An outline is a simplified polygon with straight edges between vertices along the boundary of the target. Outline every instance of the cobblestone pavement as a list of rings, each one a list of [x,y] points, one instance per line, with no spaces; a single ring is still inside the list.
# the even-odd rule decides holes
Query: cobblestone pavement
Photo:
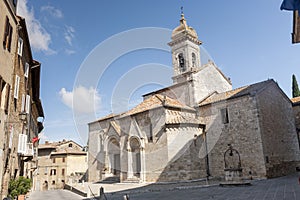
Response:
[[[251,182],[252,186],[226,186],[222,187],[218,185],[208,186],[194,185],[173,187],[169,187],[169,188],[165,185],[159,185],[155,184],[150,186],[117,192],[111,193],[106,193],[107,200],[123,200],[123,195],[128,194],[131,200],[181,200],[185,199],[192,200],[261,200],[300,200],[300,187],[298,177],[299,179],[300,173],[284,177],[265,180],[253,181]],[[89,198],[91,200],[94,198]]]
[[[36,191],[32,193],[31,194],[26,200],[80,200],[84,199],[80,196],[69,191],[63,190],[51,190],[47,191]]]
[[[124,200],[123,195],[128,194],[130,200],[184,200],[182,199],[191,200],[265,200],[300,200],[300,186],[299,181],[300,173],[292,175],[278,178],[263,180],[256,180],[251,182],[252,186],[226,186],[222,187],[215,183],[210,182],[208,187],[203,181],[203,183],[195,182],[184,184],[185,183],[175,184],[154,184],[131,189],[114,192],[106,192],[106,200]],[[39,192],[33,192],[30,196],[28,200],[38,200],[42,199],[51,200],[63,200],[68,199],[77,200],[82,199],[89,200],[93,200],[93,198],[84,198],[64,190],[51,190],[53,191]],[[109,185],[103,184],[98,184],[104,187],[104,190]],[[118,187],[118,184],[114,184],[109,187]]]

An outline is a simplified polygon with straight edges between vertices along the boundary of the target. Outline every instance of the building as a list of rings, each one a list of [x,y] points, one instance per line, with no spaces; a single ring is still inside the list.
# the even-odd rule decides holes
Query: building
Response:
[[[83,151],[83,148],[75,142],[63,140],[63,141],[56,142],[50,143],[45,141],[45,144],[40,144],[38,148],[38,169],[36,177],[34,178],[36,183],[33,188],[36,190],[44,191],[42,190],[60,189],[64,188],[64,185],[67,184],[71,185],[85,180],[85,176],[87,169],[87,152]]]
[[[0,94],[1,100],[0,119],[1,121],[0,126],[1,166],[0,164],[1,188],[1,195],[3,199],[7,194],[9,181],[23,175],[31,179],[36,168],[35,165],[36,156],[32,139],[38,137],[38,133],[44,128],[42,122],[44,115],[39,93],[40,87],[40,70],[41,64],[33,59],[26,26],[25,19],[16,15],[17,0],[5,0],[0,3],[1,14],[0,27],[0,35],[3,35],[3,45],[0,49],[0,54],[1,58],[0,65]]]
[[[298,10],[294,11],[293,12],[293,28],[292,39],[292,43],[299,43],[300,41],[300,19],[299,15]]]
[[[296,128],[298,136],[299,143],[300,145],[300,97],[296,97],[291,99],[293,103],[293,108],[295,119],[296,124]]]
[[[89,128],[89,164],[88,175],[89,181],[96,181],[114,178],[121,182],[157,182],[199,179],[210,177],[230,180],[234,176],[246,178],[260,178],[280,176],[294,172],[300,161],[299,141],[297,136],[292,103],[274,80],[268,80],[232,90],[232,83],[213,62],[202,63],[200,59],[200,51],[199,46],[202,42],[198,38],[196,31],[188,25],[183,13],[180,20],[180,25],[173,30],[169,45],[172,51],[173,77],[173,85],[144,95],[144,100],[138,105],[125,113],[109,115],[88,124]]]

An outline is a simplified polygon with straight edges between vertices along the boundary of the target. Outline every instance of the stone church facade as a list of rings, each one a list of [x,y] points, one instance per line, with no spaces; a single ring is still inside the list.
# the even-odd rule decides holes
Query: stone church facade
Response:
[[[199,179],[209,177],[225,178],[226,169],[238,169],[243,178],[256,178],[280,176],[294,172],[300,161],[299,140],[296,130],[295,119],[292,102],[272,79],[233,90],[230,81],[212,61],[201,65],[199,44],[203,43],[198,39],[196,31],[187,24],[186,20],[182,13],[179,26],[173,30],[170,45],[172,52],[172,61],[174,73],[173,80],[173,85],[144,95],[144,100],[134,108],[122,114],[112,114],[93,122],[89,123],[89,160],[88,177],[89,181],[96,181],[110,179],[122,182],[160,182]]]

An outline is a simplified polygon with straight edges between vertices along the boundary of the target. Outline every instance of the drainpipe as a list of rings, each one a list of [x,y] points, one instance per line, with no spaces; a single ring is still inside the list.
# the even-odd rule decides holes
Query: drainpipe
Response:
[[[212,174],[210,174],[209,161],[208,151],[207,140],[207,135],[206,137],[207,131],[206,133],[205,126],[203,130],[204,132],[205,147],[206,154],[205,158],[206,162],[206,168],[207,180],[208,180],[210,175]]]

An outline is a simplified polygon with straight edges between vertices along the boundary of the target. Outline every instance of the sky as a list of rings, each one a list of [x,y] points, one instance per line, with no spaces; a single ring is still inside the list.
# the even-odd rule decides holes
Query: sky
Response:
[[[87,122],[91,122],[112,112],[119,113],[131,108],[142,100],[141,95],[154,90],[171,85],[172,67],[171,54],[167,42],[171,41],[171,31],[178,26],[181,12],[181,5],[188,24],[197,31],[199,39],[203,42],[201,48],[231,80],[234,88],[273,78],[289,98],[291,95],[291,78],[294,73],[300,82],[299,60],[300,44],[291,44],[292,20],[292,12],[279,10],[282,0],[266,1],[257,0],[247,1],[229,0],[225,1],[213,0],[126,0],[89,0],[85,1],[63,0],[18,0],[18,14],[26,19],[34,59],[42,63],[41,80],[41,98],[45,115],[42,141],[56,141],[64,139],[70,139],[82,145],[86,145],[88,130]]]

